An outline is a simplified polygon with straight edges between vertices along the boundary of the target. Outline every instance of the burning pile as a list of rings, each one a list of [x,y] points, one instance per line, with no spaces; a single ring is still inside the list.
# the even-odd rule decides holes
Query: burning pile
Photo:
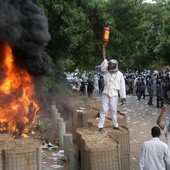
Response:
[[[47,72],[51,62],[51,58],[43,51],[47,43],[50,39],[50,35],[48,31],[48,26],[47,19],[42,9],[38,7],[36,3],[32,0],[24,0],[20,1],[12,0],[8,1],[0,0],[0,68],[0,133],[9,133],[16,138],[25,134],[30,135],[32,132],[33,126],[36,116],[39,111],[39,104],[37,100],[37,96],[35,82],[35,77],[43,75]]]
[[[16,66],[13,54],[11,49],[9,45],[4,43],[3,44],[1,43],[1,65],[0,69],[1,67],[0,95],[0,132],[9,132],[14,136],[20,136],[24,133],[28,132],[31,125],[34,121],[37,113],[39,109],[38,103],[35,99],[35,90],[33,80],[26,70],[23,69]]]

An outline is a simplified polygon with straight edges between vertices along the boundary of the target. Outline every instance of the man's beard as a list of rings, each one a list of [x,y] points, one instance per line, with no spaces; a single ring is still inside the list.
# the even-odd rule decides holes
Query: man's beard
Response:
[[[118,70],[117,68],[113,69],[111,69],[108,65],[108,72],[112,74],[116,73]]]

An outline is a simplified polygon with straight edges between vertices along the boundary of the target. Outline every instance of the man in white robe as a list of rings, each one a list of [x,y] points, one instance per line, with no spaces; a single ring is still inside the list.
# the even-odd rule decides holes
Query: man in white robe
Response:
[[[167,144],[161,141],[160,140],[159,138],[161,134],[160,129],[158,126],[154,126],[151,130],[152,139],[144,142],[141,149],[139,160],[139,166],[138,170],[170,170],[170,151]]]
[[[104,128],[105,117],[110,108],[111,112],[112,119],[114,129],[120,130],[119,127],[117,119],[117,110],[118,98],[120,94],[120,97],[122,102],[124,101],[126,97],[126,93],[125,82],[123,74],[118,70],[118,62],[114,59],[112,59],[109,61],[106,60],[105,48],[105,44],[103,44],[103,61],[101,65],[101,69],[104,73],[105,71],[104,84],[104,89],[102,94],[101,103],[101,108],[98,125],[99,131],[102,133],[104,133],[103,127]]]

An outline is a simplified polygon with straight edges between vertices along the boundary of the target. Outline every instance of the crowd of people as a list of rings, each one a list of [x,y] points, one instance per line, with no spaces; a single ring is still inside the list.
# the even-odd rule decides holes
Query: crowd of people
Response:
[[[124,74],[126,85],[126,90],[127,94],[134,94],[136,95],[138,100],[142,99],[141,98],[145,99],[145,94],[149,95],[149,99],[147,103],[149,105],[153,105],[153,98],[156,97],[156,105],[158,108],[163,106],[164,103],[169,102],[170,82],[170,70],[168,66],[167,68],[160,71],[154,70],[155,71],[145,70],[144,71],[139,73],[138,71],[134,72],[130,71]]]
[[[153,99],[155,98],[156,100],[156,106],[159,108],[163,106],[163,104],[169,102],[170,94],[170,70],[168,66],[166,69],[162,69],[161,71],[153,70],[154,71],[146,70],[141,71],[143,72],[135,71],[128,71],[123,73],[124,78],[125,80],[126,92],[127,96],[131,94],[137,96],[137,100],[145,99],[146,95],[150,96],[146,104],[150,105],[154,105]],[[88,74],[88,76],[83,75],[81,76],[76,76],[73,88],[74,88],[78,91],[91,97],[93,93],[97,93],[100,95],[102,94],[104,87],[104,78],[106,73],[104,72],[96,72],[98,73],[93,72],[93,73]]]

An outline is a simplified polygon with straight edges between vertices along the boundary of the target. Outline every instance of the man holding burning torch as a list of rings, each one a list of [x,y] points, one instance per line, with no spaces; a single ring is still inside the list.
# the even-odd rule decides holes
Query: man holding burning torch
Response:
[[[125,100],[126,96],[125,82],[123,74],[119,71],[118,66],[118,62],[114,59],[112,59],[108,61],[106,58],[106,53],[105,51],[106,43],[103,43],[103,61],[101,65],[101,69],[104,73],[105,71],[104,82],[104,88],[101,99],[101,108],[98,125],[99,131],[102,133],[104,133],[103,126],[104,128],[105,117],[110,108],[111,112],[111,114],[113,125],[113,129],[120,130],[119,127],[117,119],[117,107],[119,94],[121,99],[122,105]]]

